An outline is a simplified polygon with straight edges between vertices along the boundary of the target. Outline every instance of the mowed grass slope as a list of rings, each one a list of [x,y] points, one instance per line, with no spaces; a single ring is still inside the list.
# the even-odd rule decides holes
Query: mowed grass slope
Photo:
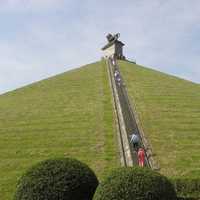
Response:
[[[147,138],[150,143],[155,154],[155,159],[159,164],[161,168],[161,173],[171,177],[181,177],[200,178],[200,85],[168,75],[127,62],[119,62],[121,72],[125,81],[131,103],[135,103],[138,115],[143,129]]]
[[[12,199],[13,194],[17,180],[23,173],[26,169],[39,161],[49,158],[65,156],[75,157],[88,164],[96,173],[100,179],[106,175],[111,168],[119,165],[118,153],[115,135],[115,130],[111,95],[105,63],[98,62],[42,81],[17,90],[0,96],[0,192],[0,199],[4,200],[8,200]]]

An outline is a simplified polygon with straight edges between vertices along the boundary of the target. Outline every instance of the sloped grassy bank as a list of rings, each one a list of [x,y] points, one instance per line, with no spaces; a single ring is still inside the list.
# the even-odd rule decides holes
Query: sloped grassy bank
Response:
[[[165,175],[172,178],[174,183],[178,183],[180,193],[188,193],[192,194],[200,192],[200,142],[200,114],[199,110],[200,106],[200,85],[172,76],[153,70],[128,62],[120,61],[119,66],[125,82],[131,102],[135,104],[141,124],[146,136],[152,147],[154,155],[154,159],[159,163],[161,169],[160,172]]]
[[[17,180],[27,168],[44,159],[62,156],[66,156],[74,157],[88,164],[95,172],[101,180],[114,166],[119,166],[118,151],[114,132],[115,130],[111,95],[105,62],[98,62],[56,76],[5,94],[0,96],[0,178],[0,199],[11,200]]]

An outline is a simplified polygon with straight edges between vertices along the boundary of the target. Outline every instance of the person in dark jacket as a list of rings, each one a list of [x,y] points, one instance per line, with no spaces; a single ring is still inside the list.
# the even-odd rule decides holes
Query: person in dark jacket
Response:
[[[138,135],[133,133],[131,136],[130,142],[132,143],[135,150],[137,150],[139,146],[140,140]]]

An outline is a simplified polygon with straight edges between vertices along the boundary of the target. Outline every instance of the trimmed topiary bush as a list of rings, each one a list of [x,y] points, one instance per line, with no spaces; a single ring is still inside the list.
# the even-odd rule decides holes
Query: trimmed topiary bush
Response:
[[[104,182],[99,185],[95,193],[93,200],[176,200],[176,193],[173,186],[166,177],[163,176],[156,172],[146,168],[130,167],[128,168],[122,168],[114,170],[109,177],[106,178]]]
[[[60,159],[52,159],[41,162],[37,164],[28,170],[22,177],[19,181],[15,195],[13,200],[91,200],[98,184],[97,178],[93,171],[85,164],[77,160],[69,158],[64,158]]]

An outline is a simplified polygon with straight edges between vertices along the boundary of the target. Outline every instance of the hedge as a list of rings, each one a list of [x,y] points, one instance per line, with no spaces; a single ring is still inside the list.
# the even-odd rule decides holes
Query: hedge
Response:
[[[153,200],[176,200],[176,193],[173,186],[169,180],[164,176],[156,172],[146,168],[132,167],[120,168],[115,170],[98,186],[93,199],[96,200]]]
[[[178,196],[187,197],[193,198],[200,199],[200,179],[196,178],[197,179],[183,178],[175,178],[171,179],[171,181],[174,185],[176,191],[178,195]]]
[[[69,158],[62,158],[58,159],[50,159],[39,163],[29,169],[21,178],[18,183],[17,189],[13,200],[53,200],[57,199],[62,200],[91,200],[98,184],[97,178],[93,171],[85,164],[77,160]]]

